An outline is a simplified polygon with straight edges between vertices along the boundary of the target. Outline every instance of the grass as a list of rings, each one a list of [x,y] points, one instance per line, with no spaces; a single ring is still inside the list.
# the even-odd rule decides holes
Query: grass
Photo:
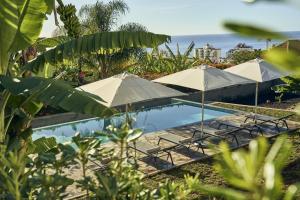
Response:
[[[226,185],[224,180],[215,170],[213,166],[214,162],[212,158],[207,158],[207,159],[197,162],[190,164],[185,165],[171,170],[157,174],[151,177],[145,179],[145,183],[151,188],[158,188],[159,182],[163,182],[167,179],[180,183],[183,183],[184,179],[184,175],[188,174],[191,175],[195,175],[198,173],[204,184]],[[300,181],[300,134],[296,134],[288,136],[289,140],[293,143],[293,150],[289,157],[285,168],[284,168],[282,173],[285,185],[289,185],[294,184]],[[272,116],[281,116],[292,113],[292,111],[281,111],[262,108],[258,109],[258,114],[266,114]],[[217,103],[213,105],[250,112],[254,112],[253,107],[246,107],[230,104]],[[198,199],[203,195],[199,194],[192,194],[190,199]],[[291,119],[300,122],[299,116],[296,116]],[[272,142],[273,140],[269,141]]]

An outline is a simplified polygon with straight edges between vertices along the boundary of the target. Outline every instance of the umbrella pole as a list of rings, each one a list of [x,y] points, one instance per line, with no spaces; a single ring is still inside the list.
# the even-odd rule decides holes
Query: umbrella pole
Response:
[[[201,138],[203,136],[203,132],[204,120],[204,100],[205,96],[204,95],[204,91],[202,91],[202,110],[201,125]]]
[[[260,83],[256,82],[256,86],[255,101],[255,113],[254,118],[256,124],[257,107],[258,107],[258,96],[259,88],[259,84]]]
[[[125,111],[125,116],[126,124],[129,125],[130,125],[129,122],[130,124],[128,113],[128,104],[126,104]]]

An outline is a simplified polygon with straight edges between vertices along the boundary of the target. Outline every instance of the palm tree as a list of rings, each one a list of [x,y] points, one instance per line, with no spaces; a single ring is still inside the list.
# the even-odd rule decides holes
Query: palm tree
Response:
[[[115,0],[107,3],[102,2],[98,1],[94,4],[84,6],[80,9],[79,14],[83,30],[81,31],[87,34],[91,33],[100,32],[105,32],[114,30],[135,32],[142,31],[147,31],[147,28],[139,24],[135,23],[130,23],[123,25],[118,28],[117,27],[118,22],[120,17],[125,14],[129,11],[129,7],[124,1],[120,0]],[[144,52],[142,48],[131,48],[127,49],[122,49],[112,54],[101,54],[89,55],[89,59],[83,59],[83,61],[89,61],[84,63],[88,66],[96,66],[98,73],[98,78],[102,79],[120,72],[127,68],[135,63],[135,58],[140,58],[143,53]]]
[[[79,15],[83,29],[84,32],[87,33],[104,32],[111,31],[117,24],[120,17],[121,16],[125,14],[129,11],[129,7],[128,6],[124,1],[120,0],[114,0],[104,4],[106,3],[98,1],[94,4],[88,5],[83,6],[79,11]]]

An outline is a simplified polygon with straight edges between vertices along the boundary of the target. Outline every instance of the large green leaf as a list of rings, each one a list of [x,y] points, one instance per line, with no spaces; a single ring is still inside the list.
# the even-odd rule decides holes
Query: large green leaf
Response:
[[[50,14],[53,8],[54,0],[0,0],[0,48],[0,73],[4,74],[6,71],[8,61],[9,53],[23,49],[34,43],[38,38],[42,28],[43,22],[46,18],[46,14]]]
[[[286,38],[284,35],[262,28],[252,25],[248,25],[232,22],[227,22],[225,23],[224,24],[225,28],[226,28],[243,36],[250,37],[252,37],[260,39],[284,39]]]
[[[71,40],[73,38],[66,36],[56,36],[58,37],[46,38],[42,38],[37,41],[34,45],[35,45],[38,51],[38,52],[42,52],[46,51],[47,48],[51,48],[63,43],[64,43]]]
[[[275,65],[279,68],[286,71],[287,70],[288,70],[296,74],[299,74],[300,70],[300,58],[299,54],[293,51],[288,51],[274,48],[264,53],[264,58],[268,61]]]
[[[51,106],[56,107],[60,107],[68,111],[79,113],[89,114],[95,116],[103,117],[113,115],[112,111],[101,104],[102,99],[92,94],[74,89],[63,81],[58,80],[48,79],[38,77],[22,78],[13,78],[1,75],[0,78],[1,85],[6,89],[13,95],[31,95],[33,100],[39,101]]]
[[[7,106],[9,108],[14,111],[19,110],[18,113],[21,113],[26,115],[29,117],[35,116],[40,110],[42,108],[43,104],[43,103],[27,99],[30,97],[20,96],[10,96]]]
[[[29,150],[29,153],[42,153],[47,152],[57,147],[58,144],[57,143],[55,138],[53,137],[45,138],[47,137],[42,137],[40,138],[35,140],[32,144],[33,144]]]
[[[170,41],[170,36],[157,34],[146,32],[141,31],[133,32],[120,31],[116,32],[105,32],[82,36],[82,37],[75,39],[59,45],[51,50],[47,51],[40,55],[34,60],[26,65],[25,65],[23,69],[32,71],[36,73],[44,71],[44,67],[46,63],[53,65],[65,61],[63,60],[71,59],[77,56],[84,54],[98,53],[99,54],[109,54],[117,52],[122,49],[131,47],[138,48],[150,48],[155,47],[165,42]]]

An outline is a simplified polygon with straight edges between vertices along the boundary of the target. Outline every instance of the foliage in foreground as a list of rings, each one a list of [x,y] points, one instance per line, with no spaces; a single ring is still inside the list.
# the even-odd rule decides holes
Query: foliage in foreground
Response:
[[[283,186],[281,171],[286,163],[288,155],[291,149],[291,144],[287,140],[287,136],[280,136],[270,148],[265,138],[260,138],[257,140],[250,141],[248,152],[242,149],[235,152],[231,153],[227,144],[222,143],[219,147],[221,154],[217,156],[215,167],[228,184],[230,187],[224,188],[226,187],[205,186],[201,185],[199,180],[192,179],[195,181],[190,186],[193,190],[202,191],[210,195],[214,195],[228,199],[251,199],[255,200],[266,199],[293,199],[297,192],[298,188],[294,185],[289,186],[285,192],[282,190]]]
[[[84,191],[85,195],[88,199],[137,199],[146,200],[155,199],[159,200],[166,199],[174,200],[181,199],[189,199],[193,193],[200,193],[207,197],[213,197],[229,199],[251,199],[255,200],[270,199],[293,199],[297,192],[297,187],[292,185],[285,191],[282,184],[281,170],[285,165],[291,146],[286,136],[279,137],[271,148],[266,139],[262,137],[256,140],[251,141],[248,151],[242,149],[232,153],[226,143],[222,143],[214,149],[221,152],[216,158],[215,168],[229,185],[225,188],[212,185],[206,185],[201,182],[201,176],[185,176],[184,184],[167,181],[160,183],[159,188],[149,189],[143,179],[143,175],[134,168],[138,165],[134,158],[126,155],[127,143],[136,140],[141,136],[142,132],[138,130],[131,130],[128,125],[123,125],[120,130],[109,126],[109,139],[118,146],[119,151],[104,148],[97,136],[84,138],[77,134],[72,139],[74,145],[64,144],[57,144],[52,138],[46,145],[40,144],[44,140],[39,140],[32,143],[31,148],[21,154],[20,152],[11,152],[0,157],[0,194],[3,199],[61,199],[68,195],[68,187],[75,184],[78,192]],[[63,173],[75,165],[81,165],[82,175],[81,180],[75,180]],[[100,170],[92,170],[93,173],[86,173],[91,162],[96,164]],[[104,166],[104,160],[110,160]],[[46,147],[41,150],[41,146]]]

